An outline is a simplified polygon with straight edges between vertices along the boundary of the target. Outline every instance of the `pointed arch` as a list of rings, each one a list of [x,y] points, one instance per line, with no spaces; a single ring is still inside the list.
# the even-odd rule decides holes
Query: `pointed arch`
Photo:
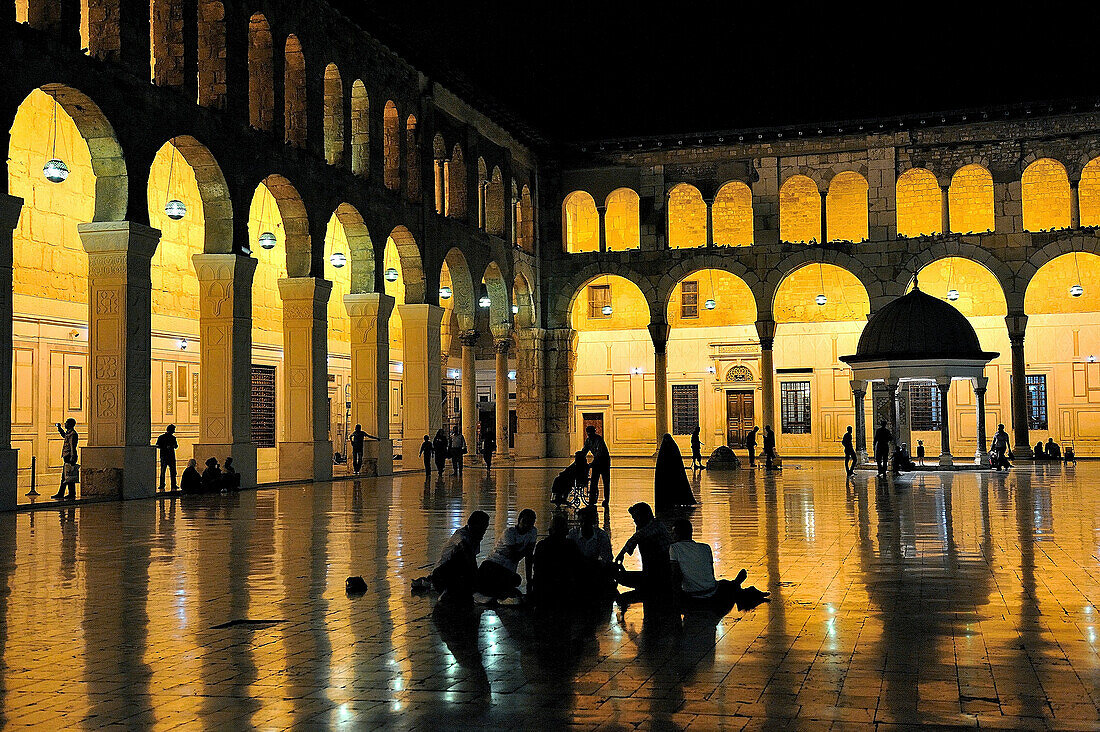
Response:
[[[300,194],[289,180],[279,174],[273,174],[266,177],[262,183],[268,190],[274,199],[282,225],[285,237],[286,259],[286,271],[288,277],[308,277],[311,273],[311,249],[308,216]]]
[[[323,123],[325,158],[330,165],[338,165],[343,162],[344,148],[344,96],[342,80],[338,67],[335,63],[329,63],[326,67],[324,75]]]
[[[501,171],[499,167],[494,166],[486,191],[486,229],[488,233],[500,236],[504,235],[505,205],[505,191]]]
[[[482,278],[482,282],[485,286],[489,296],[490,302],[488,317],[489,327],[496,339],[509,334],[512,317],[509,294],[509,287],[503,275],[502,269],[495,261],[491,261],[487,266]]]
[[[384,106],[383,121],[384,186],[391,190],[399,190],[401,183],[400,147],[401,143],[400,118],[396,105],[392,100],[388,100]]]
[[[256,13],[250,17],[249,26],[248,61],[249,85],[249,114],[250,124],[253,128],[270,131],[274,124],[273,37],[268,23],[263,13]]]
[[[455,144],[452,150],[451,157],[447,164],[446,178],[447,182],[447,208],[445,212],[447,216],[462,219],[466,217],[467,209],[467,198],[466,183],[467,171],[462,148],[460,144]]]
[[[449,286],[452,292],[450,305],[457,320],[460,330],[472,330],[475,326],[475,291],[469,267],[465,257],[457,247],[452,247],[446,254],[443,267],[446,271],[449,279]],[[444,306],[442,295],[440,305]],[[441,287],[445,284],[441,277]]]
[[[286,40],[284,52],[285,59],[284,76],[284,124],[285,142],[296,147],[305,148],[307,138],[307,111],[306,68],[304,55],[299,39],[293,34],[289,34]]]
[[[359,78],[352,83],[351,102],[351,160],[352,172],[356,175],[367,177],[369,173],[369,98],[364,84]]]
[[[518,210],[519,246],[525,251],[533,254],[535,250],[535,234],[534,207],[530,188],[525,184],[521,190]]]

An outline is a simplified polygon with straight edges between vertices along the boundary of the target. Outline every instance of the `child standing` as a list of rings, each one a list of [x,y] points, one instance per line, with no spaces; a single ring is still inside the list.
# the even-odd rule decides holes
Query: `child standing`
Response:
[[[423,457],[426,476],[431,477],[431,467],[434,448],[429,435],[424,435],[424,441],[421,446],[419,452]]]
[[[925,455],[925,449],[922,440],[918,440],[916,454],[918,461],[919,465],[923,467],[923,462]]]

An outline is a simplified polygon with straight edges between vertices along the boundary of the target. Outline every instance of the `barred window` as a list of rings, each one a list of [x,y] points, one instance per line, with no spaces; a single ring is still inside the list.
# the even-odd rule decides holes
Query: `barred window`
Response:
[[[276,448],[276,368],[272,366],[252,364],[251,369],[252,380],[251,387],[251,435],[253,444],[259,448]]]
[[[937,385],[933,382],[914,382],[909,384],[909,398],[911,418],[911,428],[915,431],[938,431],[942,429],[942,420],[941,407]]]
[[[1028,430],[1048,430],[1046,376],[1040,375],[1025,375]]]
[[[810,381],[792,381],[790,382],[781,382],[781,432],[787,434],[811,434],[811,408]]]
[[[698,425],[699,419],[699,413],[698,406],[699,402],[697,385],[672,385],[672,432],[676,435],[690,435]]]
[[[588,300],[589,308],[588,317],[591,319],[605,319],[611,316],[603,313],[604,307],[611,307],[611,293],[609,284],[593,285],[588,287]]]
[[[698,281],[684,281],[681,286],[681,318],[698,318]]]

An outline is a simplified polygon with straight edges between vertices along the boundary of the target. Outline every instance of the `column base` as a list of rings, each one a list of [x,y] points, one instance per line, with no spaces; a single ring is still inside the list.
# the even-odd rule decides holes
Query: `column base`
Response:
[[[519,457],[528,458],[541,458],[546,457],[547,433],[519,433],[515,435],[515,443],[514,454]]]
[[[1012,448],[1013,459],[1033,459],[1034,455],[1033,448],[1029,445],[1017,445]]]
[[[977,450],[975,456],[975,462],[982,467],[991,467],[991,462],[988,451]]]
[[[948,453],[942,453],[938,459],[938,465],[941,467],[953,467],[953,458],[952,454]]]
[[[375,476],[387,476],[393,474],[393,444],[392,440],[387,439],[381,440],[369,440],[364,443],[364,462],[373,461],[375,466]]]
[[[0,449],[0,511],[10,511],[16,509],[18,502],[18,450],[9,448]]]
[[[573,455],[570,444],[570,437],[568,434],[548,433],[546,442],[547,452],[547,457],[572,457]]]
[[[151,446],[138,445],[121,447],[85,447],[80,450],[80,494],[82,498],[96,497],[113,498],[126,500],[153,496],[155,492],[156,465],[155,448]]]
[[[280,481],[299,480],[326,481],[332,479],[333,449],[331,441],[296,442],[278,442],[278,473]]]
[[[211,457],[218,459],[220,465],[224,465],[224,459],[232,456],[234,469],[241,477],[241,489],[255,488],[257,484],[257,451],[255,445],[251,443],[196,443],[193,448],[193,453],[200,474],[205,468],[205,461]]]

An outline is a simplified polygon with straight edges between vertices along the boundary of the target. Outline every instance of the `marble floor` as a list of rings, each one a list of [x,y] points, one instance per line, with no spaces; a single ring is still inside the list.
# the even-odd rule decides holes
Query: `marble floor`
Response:
[[[410,581],[429,569],[446,537],[477,507],[493,515],[482,554],[522,508],[533,507],[542,533],[550,517],[547,486],[556,469],[541,465],[467,472],[462,482],[411,475],[218,496],[98,504],[0,516],[0,727],[55,729],[592,729],[882,729],[915,725],[1086,730],[1100,727],[1100,665],[1097,630],[1100,595],[1100,464],[1019,468],[1010,473],[916,474],[884,482],[864,473],[847,483],[838,462],[789,462],[781,475],[750,472],[702,476],[693,486],[703,502],[692,514],[698,536],[712,544],[720,573],[731,578],[742,566],[773,601],[748,612],[675,614],[612,606],[579,623],[557,624],[518,608],[452,611],[410,593]],[[617,549],[632,530],[626,506],[652,496],[652,473],[642,468],[617,468],[609,516],[601,516]],[[370,589],[360,598],[344,594],[347,575],[363,575]]]

